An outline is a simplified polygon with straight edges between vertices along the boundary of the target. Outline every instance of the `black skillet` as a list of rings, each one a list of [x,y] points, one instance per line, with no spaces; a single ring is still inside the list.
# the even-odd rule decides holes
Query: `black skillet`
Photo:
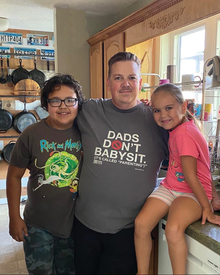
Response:
[[[12,114],[8,111],[4,109],[2,109],[2,100],[0,100],[0,132],[5,132],[11,128],[13,123],[13,119]]]
[[[12,82],[16,85],[20,80],[24,79],[28,79],[29,77],[29,72],[25,69],[22,67],[22,61],[23,60],[19,59],[20,66],[12,72]]]
[[[1,153],[4,160],[9,163],[10,161],[10,159],[11,153],[13,149],[16,142],[15,141],[11,141],[5,146],[3,147],[5,148],[3,148]]]
[[[43,72],[42,72],[36,68],[36,59],[34,59],[34,69],[31,71],[29,73],[30,78],[38,83],[41,88],[42,88],[43,84],[45,80],[45,76]]]
[[[24,110],[16,115],[13,122],[14,129],[19,133],[23,132],[25,128],[29,127],[28,126],[37,122],[37,120],[34,114],[30,112],[27,111],[26,106],[26,100],[24,100]]]

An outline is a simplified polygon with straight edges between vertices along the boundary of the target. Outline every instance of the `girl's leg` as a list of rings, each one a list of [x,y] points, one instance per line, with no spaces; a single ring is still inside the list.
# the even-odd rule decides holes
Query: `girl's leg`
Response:
[[[165,232],[168,244],[169,252],[173,273],[174,274],[186,274],[186,264],[188,251],[187,246],[185,239],[185,229],[192,223],[196,221],[201,218],[202,213],[202,209],[200,205],[196,201],[192,199],[187,197],[182,196],[175,199],[171,205],[165,230]]]
[[[147,200],[139,214],[135,220],[135,248],[136,252],[137,262],[138,269],[137,274],[148,274],[149,270],[150,255],[151,253],[152,245],[151,232],[157,224],[160,219],[168,212],[169,206],[164,202],[156,198],[149,197]]]

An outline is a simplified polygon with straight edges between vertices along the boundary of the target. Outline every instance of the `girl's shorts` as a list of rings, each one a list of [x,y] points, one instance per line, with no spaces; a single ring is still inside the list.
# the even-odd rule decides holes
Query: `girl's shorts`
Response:
[[[174,199],[175,199],[178,197],[187,197],[192,199],[198,203],[201,206],[199,202],[194,194],[195,193],[188,193],[180,192],[173,190],[171,190],[167,188],[162,185],[159,185],[159,187],[155,188],[153,192],[150,194],[148,198],[152,197],[155,198],[156,198],[164,202],[169,206],[171,206],[172,203]]]

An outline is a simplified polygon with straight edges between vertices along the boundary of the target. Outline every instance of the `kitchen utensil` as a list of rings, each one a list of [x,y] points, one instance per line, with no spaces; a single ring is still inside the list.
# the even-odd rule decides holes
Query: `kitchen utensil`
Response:
[[[19,59],[19,64],[20,64],[19,68],[15,69],[12,73],[12,80],[14,84],[17,84],[20,80],[24,79],[28,79],[29,77],[29,72],[25,69],[22,67],[22,59]]]
[[[48,80],[52,75],[50,72],[50,64],[48,59],[47,62],[47,71],[45,75],[46,80]]]
[[[9,163],[10,161],[10,159],[11,153],[13,149],[16,142],[15,141],[11,141],[5,146],[4,147],[2,151],[2,156],[5,161]]]
[[[40,88],[39,84],[35,81],[31,79],[22,79],[24,80],[20,80],[14,87],[14,90],[12,94],[22,96],[20,95],[29,96],[27,95],[39,96],[40,94]],[[36,100],[38,98],[32,97],[19,97],[19,100],[23,102],[24,102],[24,98],[26,99],[26,103],[30,103]]]
[[[170,83],[175,83],[176,81],[176,65],[168,65],[167,68],[167,79],[171,80],[170,81]]]
[[[24,110],[16,115],[14,119],[13,125],[16,131],[19,133],[23,132],[25,128],[29,127],[28,126],[37,122],[37,120],[34,114],[28,111],[27,112],[26,105],[26,100],[24,100]]]
[[[148,52],[146,50],[141,60],[141,65],[142,65]]]
[[[8,82],[12,82],[12,76],[10,75],[9,62],[9,58],[7,58],[7,69],[8,73],[7,71],[6,81]]]
[[[5,84],[7,81],[4,77],[3,64],[3,59],[1,56],[1,73],[0,82],[1,84]]]
[[[13,119],[12,114],[8,111],[4,109],[2,109],[2,100],[0,100],[0,132],[6,132],[8,130],[12,127]]]
[[[35,110],[38,115],[40,119],[43,119],[45,118],[50,114],[40,106],[37,106],[35,109]]]
[[[31,71],[29,73],[30,78],[38,83],[40,87],[42,87],[45,80],[45,76],[43,72],[42,72],[36,68],[36,59],[34,59],[34,69]]]

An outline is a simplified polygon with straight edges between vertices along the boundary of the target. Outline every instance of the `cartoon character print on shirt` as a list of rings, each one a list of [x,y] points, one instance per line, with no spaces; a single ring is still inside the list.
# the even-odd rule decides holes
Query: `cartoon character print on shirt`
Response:
[[[73,194],[77,192],[78,183],[78,179],[76,176],[78,172],[79,164],[79,162],[75,155],[68,153],[64,151],[60,152],[58,152],[54,151],[50,153],[50,156],[43,167],[38,167],[37,164],[37,159],[35,160],[35,164],[37,168],[42,169],[44,169],[45,179],[44,181],[43,176],[41,173],[38,177],[38,186],[33,190],[35,191],[43,185],[46,184],[50,184],[53,186],[60,188],[68,186],[70,186],[70,190]]]
[[[177,177],[177,181],[180,182],[186,182],[185,179],[184,174],[182,172],[178,172],[179,166],[177,162],[175,162],[174,158],[170,163],[171,168],[174,172],[175,176]]]
[[[35,191],[37,190],[45,184],[49,184],[55,187],[60,188],[68,186],[70,187],[70,192],[75,193],[77,192],[78,182],[79,179],[76,177],[78,173],[79,165],[80,162],[75,155],[66,151],[67,149],[71,151],[73,150],[79,152],[82,146],[80,141],[72,142],[72,139],[67,140],[63,143],[49,142],[43,139],[39,143],[41,153],[48,153],[48,158],[43,166],[38,165],[38,158],[35,159],[35,164],[36,168],[45,170],[42,173],[38,175],[38,186],[32,190]],[[60,152],[59,149],[64,149]]]

